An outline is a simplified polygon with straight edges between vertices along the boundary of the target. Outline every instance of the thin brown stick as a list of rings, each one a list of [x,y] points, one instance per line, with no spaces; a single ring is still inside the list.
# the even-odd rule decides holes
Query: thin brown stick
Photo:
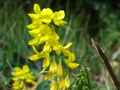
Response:
[[[91,41],[93,46],[98,52],[100,56],[103,60],[109,73],[111,77],[114,82],[114,84],[115,84],[117,89],[120,90],[120,84],[113,71],[108,59],[104,53],[103,52],[98,43],[96,43],[92,38]]]

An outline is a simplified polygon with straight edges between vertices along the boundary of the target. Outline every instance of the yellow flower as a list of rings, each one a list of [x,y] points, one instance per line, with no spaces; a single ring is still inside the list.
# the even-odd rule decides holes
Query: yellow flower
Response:
[[[70,80],[68,76],[68,74],[65,78],[65,89],[68,89],[70,86]]]
[[[59,36],[57,35],[55,31],[51,31],[53,32],[49,35],[49,39],[47,41],[50,46],[55,46],[59,44],[58,39],[59,41]]]
[[[15,90],[22,90],[22,88],[23,84],[22,86],[19,82],[15,82],[12,84],[12,88]]]
[[[38,4],[34,4],[33,11],[34,9],[35,14],[28,14],[31,18],[32,19],[37,19],[41,17],[41,10],[39,5]]]
[[[49,52],[45,51],[46,49],[43,51],[39,53],[39,51],[34,47],[36,46],[32,46],[33,48],[33,50],[36,54],[30,56],[29,59],[32,61],[36,61],[42,58],[44,58],[43,65],[43,67],[48,67],[50,64],[50,57]],[[48,47],[43,47],[46,48]]]
[[[32,71],[31,73],[29,68],[28,65],[24,65],[22,69],[21,69],[18,67],[14,68],[15,71],[10,74],[12,74],[14,83],[12,85],[13,89],[16,90],[25,90],[23,89],[27,88],[26,83],[36,84],[37,83],[33,80],[35,80],[35,75],[34,77]]]
[[[35,38],[29,41],[28,44],[34,46],[36,46],[42,44],[44,42],[40,42],[40,37],[35,37]]]
[[[43,63],[43,67],[48,67],[50,64],[50,57],[49,53],[46,53],[45,56]]]
[[[57,70],[57,64],[55,60],[52,60],[51,64],[50,65],[49,71],[53,73],[55,73]]]
[[[71,68],[72,69],[74,69],[78,66],[80,65],[77,63],[73,63],[74,59],[75,61],[75,57],[74,53],[69,53],[68,59],[65,60],[65,64]]]
[[[38,29],[34,29],[29,31],[30,35],[34,37],[38,36],[41,37],[42,35],[41,33],[40,35],[40,30]]]
[[[31,24],[27,25],[27,28],[31,30],[36,29],[38,29],[42,24],[41,20],[38,18],[37,19],[33,19]]]
[[[33,39],[30,41],[29,40],[29,45],[34,45],[35,46],[41,44],[45,42],[49,39],[49,37],[52,32],[51,28],[49,26],[45,25],[42,24],[39,28],[35,29],[29,31],[30,35],[31,35],[35,38]]]
[[[41,10],[39,5],[35,3],[33,8],[36,14],[41,14]]]
[[[62,76],[63,74],[62,66],[60,62],[57,67],[56,75],[58,76]]]
[[[42,10],[41,15],[42,21],[46,23],[47,24],[49,24],[50,23],[52,18],[53,12],[50,8],[46,8]]]
[[[34,85],[37,83],[34,81],[35,79],[35,77],[34,77],[32,72],[28,73],[24,76],[26,76],[25,81]]]
[[[44,35],[48,35],[52,34],[52,30],[51,29],[48,25],[42,24],[39,29],[40,33],[40,34]]]
[[[66,78],[61,77],[58,82],[59,86],[59,89],[64,89],[62,90],[67,89],[70,87],[70,80],[68,76],[64,77]]]
[[[68,66],[72,69],[74,69],[78,66],[80,65],[77,63],[70,62],[68,63],[65,62],[67,66]]]
[[[32,61],[36,61],[42,58],[44,58],[43,65],[43,67],[45,67],[49,66],[50,62],[50,60],[49,53],[43,52],[39,53],[29,56],[31,57],[28,58]]]
[[[50,80],[53,74],[52,72],[48,71],[46,77],[45,75],[45,80]]]
[[[46,42],[44,46],[43,51],[46,52],[50,53],[52,50],[50,45],[48,45],[50,44]]]
[[[58,83],[59,85],[59,89],[64,89],[65,87],[65,80],[62,76],[62,79],[61,77]]]
[[[55,45],[54,44],[53,49],[57,55],[60,55],[61,53],[61,49],[62,45],[59,43]]]
[[[30,71],[29,67],[26,65],[24,65],[22,69],[24,70],[22,71],[26,73]]]
[[[53,81],[55,82],[52,82],[50,90],[58,90],[58,86],[57,82]]]
[[[44,58],[45,56],[45,55],[42,51],[41,53],[37,53],[33,55],[32,55],[28,58],[32,61],[36,61],[40,59],[40,58]]]
[[[35,14],[27,14],[30,16],[32,20],[39,19],[43,22],[47,24],[49,24],[51,21],[53,15],[53,11],[49,8],[46,8],[41,11],[40,6],[38,4],[34,4],[34,7],[33,7]]]
[[[60,12],[55,12],[52,17],[52,18],[54,22],[57,26],[61,26],[67,23],[68,22],[66,22],[63,20],[62,20],[65,16],[65,12],[62,10],[58,11]]]

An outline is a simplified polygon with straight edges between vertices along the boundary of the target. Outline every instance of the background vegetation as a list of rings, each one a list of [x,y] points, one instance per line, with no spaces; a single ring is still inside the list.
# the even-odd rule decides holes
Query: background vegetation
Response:
[[[53,11],[57,10],[58,11],[61,9],[65,10],[66,14],[65,20],[69,23],[60,28],[56,27],[56,29],[61,38],[60,39],[61,43],[65,44],[69,42],[73,42],[73,44],[71,48],[71,51],[75,53],[76,57],[76,63],[77,61],[80,65],[79,69],[80,67],[81,69],[81,64],[84,62],[86,66],[90,67],[91,71],[91,89],[94,90],[116,90],[114,85],[102,60],[96,52],[94,48],[92,47],[90,38],[91,39],[92,38],[99,43],[108,57],[111,64],[116,75],[120,82],[120,38],[120,4],[119,0],[65,0],[13,0],[0,0],[0,85],[1,89],[7,87],[5,86],[12,83],[11,79],[11,75],[10,72],[12,71],[7,62],[7,60],[9,61],[12,66],[12,67],[19,66],[23,66],[23,64],[28,64],[37,77],[39,78],[38,74],[41,69],[41,61],[38,61],[37,63],[29,61],[28,58],[31,54],[33,54],[32,48],[28,45],[28,41],[32,39],[28,33],[27,25],[32,22],[27,14],[33,12],[33,5],[36,1],[41,7],[41,8],[50,7]],[[71,72],[71,76],[74,77],[73,71],[69,71]],[[79,73],[79,70],[76,70],[76,73]],[[45,82],[41,84],[48,84]]]

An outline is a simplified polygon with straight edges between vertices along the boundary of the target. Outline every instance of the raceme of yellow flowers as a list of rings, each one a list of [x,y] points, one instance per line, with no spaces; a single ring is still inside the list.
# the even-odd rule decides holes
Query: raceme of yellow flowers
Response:
[[[50,90],[56,90],[60,89],[64,90],[69,88],[70,86],[70,81],[68,73],[63,67],[63,64],[65,67],[65,65],[72,69],[76,69],[75,68],[80,65],[79,64],[74,62],[75,58],[75,57],[74,53],[70,52],[68,49],[72,44],[73,43],[69,43],[65,46],[62,45],[59,41],[59,37],[55,30],[55,25],[57,26],[61,26],[67,23],[63,19],[65,16],[65,12],[62,10],[54,12],[49,8],[45,8],[41,10],[39,5],[38,4],[34,4],[34,8],[33,8],[35,13],[32,13],[28,14],[32,20],[32,23],[27,26],[28,30],[29,28],[29,33],[33,38],[34,39],[30,40],[28,44],[32,46],[33,50],[36,53],[28,58],[32,61],[36,61],[42,59],[43,59],[43,65],[42,63],[43,71],[42,69],[41,73],[46,73],[45,80],[51,80],[51,86]],[[39,46],[43,46],[43,48],[41,51],[35,48]]]

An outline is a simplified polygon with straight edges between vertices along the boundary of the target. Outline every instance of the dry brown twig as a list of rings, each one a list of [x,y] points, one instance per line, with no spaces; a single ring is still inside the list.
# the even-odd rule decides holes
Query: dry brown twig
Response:
[[[104,53],[103,52],[101,48],[98,43],[96,43],[92,38],[91,41],[93,46],[97,51],[100,56],[103,60],[106,67],[111,77],[114,82],[115,85],[118,90],[120,90],[120,84],[113,71],[108,59]]]

